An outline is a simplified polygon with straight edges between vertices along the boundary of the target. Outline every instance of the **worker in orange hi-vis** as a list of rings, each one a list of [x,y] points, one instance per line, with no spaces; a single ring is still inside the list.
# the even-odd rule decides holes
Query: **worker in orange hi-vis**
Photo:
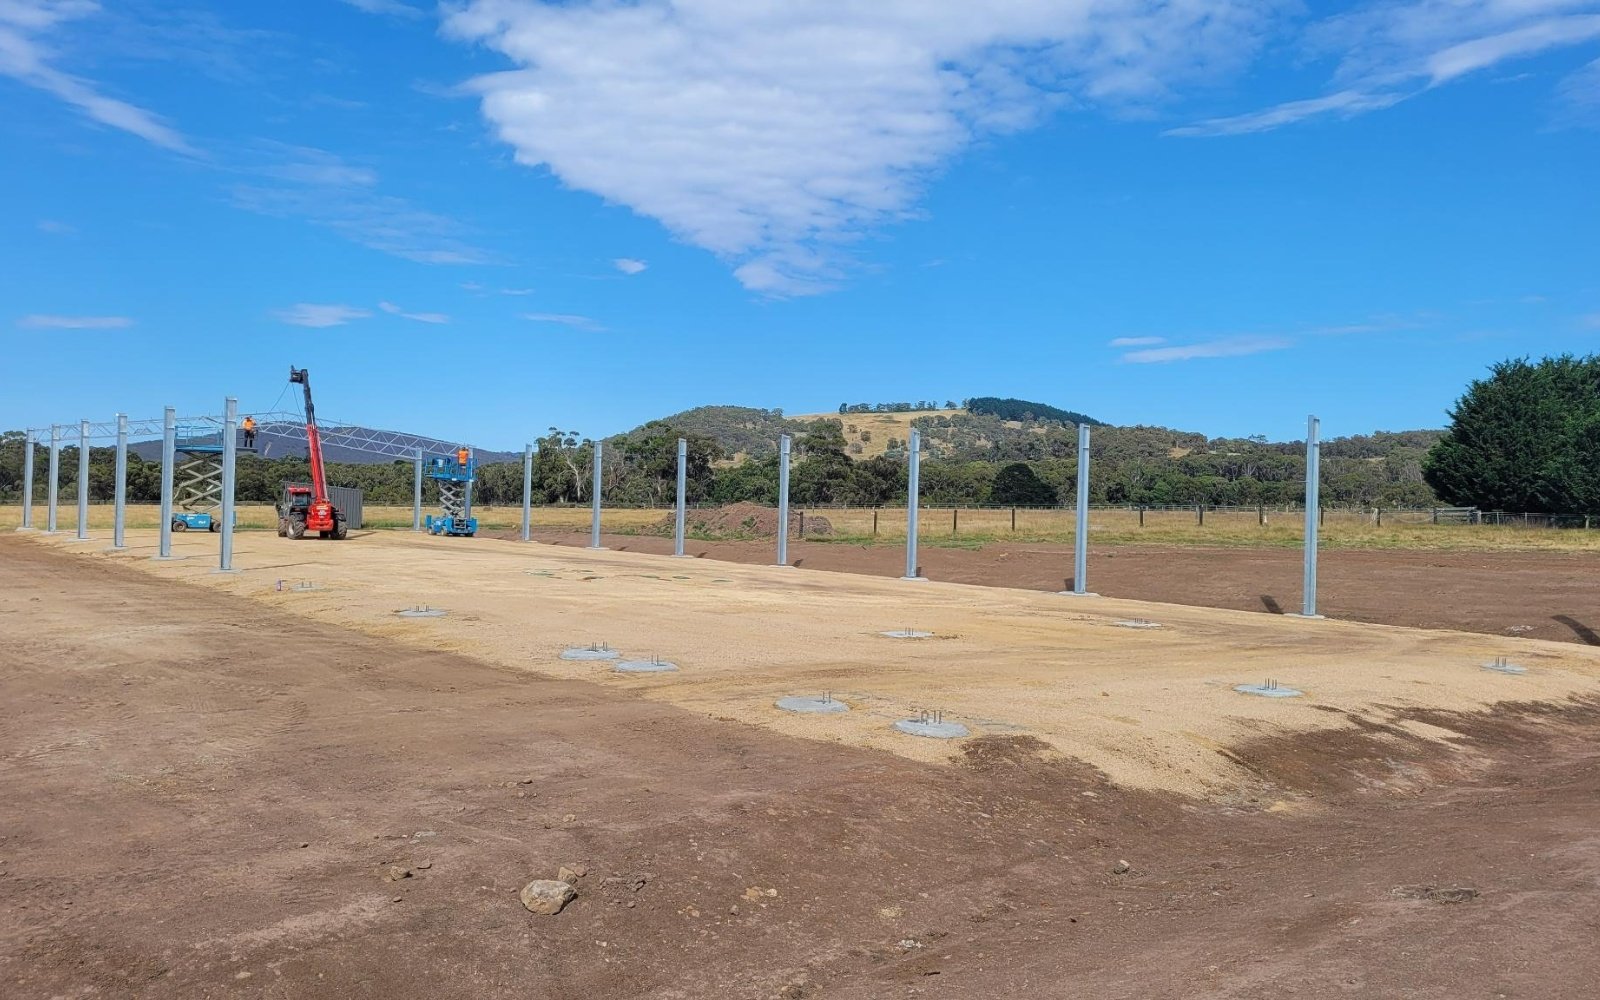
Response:
[[[254,447],[256,436],[256,423],[251,415],[247,415],[242,422],[243,439],[244,447],[249,448]]]
[[[463,470],[467,467],[470,455],[469,450],[464,446],[459,449],[457,454],[458,462]]]

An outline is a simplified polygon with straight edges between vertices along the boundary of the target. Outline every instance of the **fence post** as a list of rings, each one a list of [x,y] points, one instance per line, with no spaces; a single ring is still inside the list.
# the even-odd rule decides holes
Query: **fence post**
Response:
[[[1076,596],[1096,596],[1086,590],[1088,535],[1090,467],[1090,425],[1078,424],[1078,458],[1076,495],[1074,569],[1073,589],[1070,593]]]
[[[685,438],[679,438],[677,444],[677,469],[675,517],[675,536],[674,557],[684,558],[686,510],[687,443]]]
[[[236,460],[237,450],[237,399],[228,396],[225,400],[223,427],[223,445],[220,508],[221,517],[219,571],[225,573],[233,572],[232,560],[235,511]]]
[[[1321,521],[1320,492],[1320,465],[1319,420],[1313,415],[1308,418],[1306,453],[1306,519],[1305,523],[1302,618],[1317,618],[1317,582],[1318,531]]]
[[[593,447],[592,500],[591,549],[602,549],[601,541],[602,483],[602,441],[596,440]]]
[[[1203,503],[1201,504],[1197,504],[1197,525],[1200,526],[1204,525],[1205,508]]]
[[[23,473],[22,522],[18,530],[27,531],[33,530],[33,482],[35,458],[35,438],[32,430],[25,430]]]
[[[1138,510],[1138,523],[1140,528],[1145,527],[1145,515],[1146,507],[1143,505],[1139,505]]]
[[[952,507],[952,534],[953,536],[958,534],[958,526],[959,508]]]
[[[1375,527],[1382,528],[1382,512],[1381,507],[1375,507]]]
[[[1016,530],[1017,509],[1015,505],[1011,509],[1011,532]]]
[[[920,430],[913,428],[910,433],[908,445],[908,474],[906,572],[902,579],[914,581],[926,579],[919,575],[917,561],[918,535],[918,515],[920,480]]]
[[[90,422],[84,418],[80,423],[78,464],[77,505],[77,521],[75,541],[88,541],[88,522],[90,463],[89,459],[90,445]]]
[[[114,471],[114,521],[112,550],[117,551],[126,549],[125,538],[125,519],[127,492],[127,469],[128,419],[125,414],[117,414],[117,432]]]
[[[167,406],[164,410],[161,481],[160,490],[160,514],[158,560],[172,560],[172,523],[176,449],[176,417],[174,408]]]
[[[805,512],[803,509],[798,512],[798,537],[802,540],[805,536]]]
[[[872,534],[875,538],[878,534],[879,529],[878,524],[879,510],[875,507],[873,510],[873,515]]]
[[[777,554],[777,565],[788,566],[789,500],[789,488],[791,457],[791,437],[787,434],[781,434],[779,444],[778,525]]]
[[[531,496],[533,467],[534,445],[528,442],[525,446],[524,462],[522,518],[521,531],[522,541],[527,542],[531,540]]]
[[[1258,505],[1258,527],[1266,527],[1266,522],[1265,509],[1263,505]]]

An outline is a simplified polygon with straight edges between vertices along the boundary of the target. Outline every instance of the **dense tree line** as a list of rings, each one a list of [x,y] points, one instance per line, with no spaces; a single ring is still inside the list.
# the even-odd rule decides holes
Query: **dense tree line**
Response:
[[[1078,412],[1066,410],[1045,404],[1012,398],[976,397],[964,401],[963,407],[974,415],[995,417],[1001,420],[1030,422],[1051,421],[1075,425],[1105,426],[1103,422]]]

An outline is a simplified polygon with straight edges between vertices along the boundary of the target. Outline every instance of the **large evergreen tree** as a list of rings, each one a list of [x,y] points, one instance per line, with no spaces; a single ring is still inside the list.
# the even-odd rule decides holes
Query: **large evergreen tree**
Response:
[[[1451,427],[1426,457],[1423,476],[1446,503],[1496,510],[1567,514],[1600,513],[1600,357],[1563,356],[1531,362],[1526,359],[1507,360],[1492,367],[1490,378],[1473,381],[1451,412]]]

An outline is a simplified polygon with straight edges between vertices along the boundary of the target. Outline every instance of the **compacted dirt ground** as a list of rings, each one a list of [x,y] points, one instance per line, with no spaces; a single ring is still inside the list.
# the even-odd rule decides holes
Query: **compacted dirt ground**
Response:
[[[1600,971],[1600,771],[1595,704],[1570,700],[1462,715],[1414,710],[1405,722],[1463,733],[1451,748],[1372,722],[1219,748],[1255,778],[1259,794],[1223,804],[1116,787],[1082,764],[1045,757],[1027,736],[973,739],[935,763],[795,737],[689,712],[622,689],[504,669],[323,623],[251,600],[12,538],[0,538],[0,989],[6,997],[1015,997],[1586,997]],[[516,890],[564,865],[583,867],[577,900],[555,917],[528,914]]]
[[[1319,613],[1351,621],[1468,631],[1600,645],[1600,555],[1580,553],[1335,550],[1320,554]],[[1089,589],[1100,594],[1129,599],[1273,613],[1300,611],[1302,555],[1299,549],[1093,545],[1090,550]],[[973,549],[921,546],[918,559],[925,577],[944,581],[1056,591],[1072,588],[1072,546],[1041,543],[996,543]],[[791,540],[789,561],[806,568],[899,577],[905,573],[904,548],[890,545],[869,547]],[[686,554],[745,563],[769,563],[774,557],[775,541],[688,541]],[[605,535],[604,544],[613,549],[670,554],[672,539],[632,535]],[[587,546],[589,537],[564,528],[538,531],[539,541]]]

